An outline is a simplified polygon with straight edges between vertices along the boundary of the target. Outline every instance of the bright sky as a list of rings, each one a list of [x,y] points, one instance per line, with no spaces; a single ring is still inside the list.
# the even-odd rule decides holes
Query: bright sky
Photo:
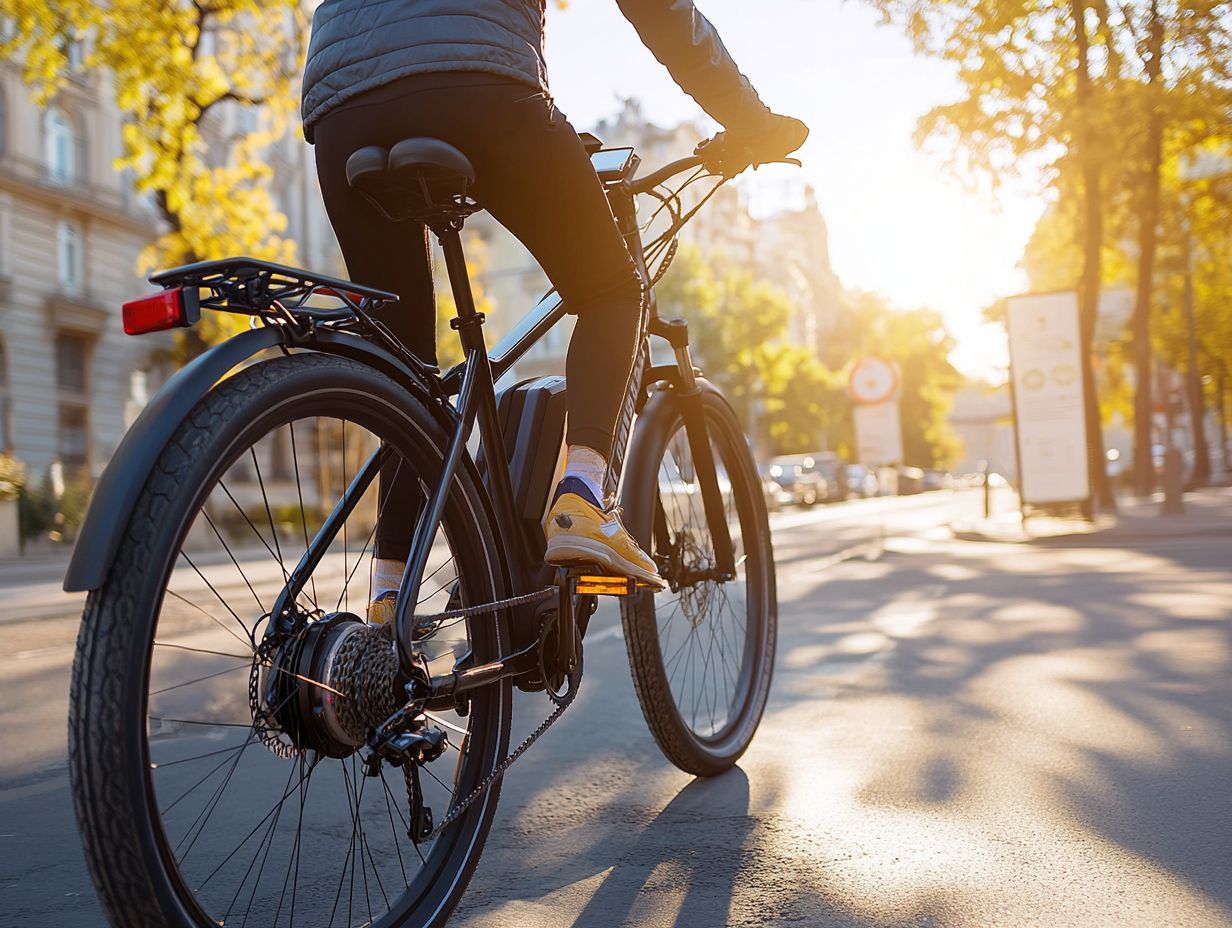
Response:
[[[942,310],[960,345],[951,359],[968,374],[1001,379],[1006,356],[1003,332],[980,323],[980,309],[996,297],[1021,291],[1026,283],[1016,265],[1044,202],[1030,185],[1002,192],[996,201],[985,195],[966,192],[937,156],[918,151],[911,139],[918,117],[936,105],[956,98],[960,92],[951,68],[935,60],[916,57],[899,28],[879,25],[875,11],[857,0],[698,0],[698,6],[718,29],[732,55],[772,110],[801,117],[813,130],[802,152],[805,179],[814,186],[829,229],[833,267],[846,286],[880,291],[901,307],[927,305]],[[698,116],[700,110],[674,84],[619,13],[614,0],[573,0],[565,10],[548,10],[548,73],[557,103],[580,130],[617,111],[621,97],[639,97],[647,117],[663,126]],[[799,172],[775,167],[783,179]]]

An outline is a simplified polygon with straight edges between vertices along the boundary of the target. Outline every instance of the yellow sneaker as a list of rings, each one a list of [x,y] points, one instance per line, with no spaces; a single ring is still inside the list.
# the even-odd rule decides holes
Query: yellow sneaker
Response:
[[[367,609],[367,624],[392,630],[397,617],[397,591],[387,591],[369,602]],[[413,640],[421,640],[427,638],[437,629],[433,622],[425,622],[414,627],[412,634]],[[461,605],[457,598],[457,585],[456,582],[446,608],[454,609]]]
[[[397,592],[389,591],[369,602],[367,609],[367,624],[379,626],[391,625],[396,619]]]
[[[547,545],[545,561],[555,566],[595,565],[611,574],[636,578],[658,590],[667,589],[667,583],[659,575],[654,561],[643,552],[621,523],[617,511],[604,511],[597,503],[584,483],[576,478],[566,478],[561,484],[544,524]]]

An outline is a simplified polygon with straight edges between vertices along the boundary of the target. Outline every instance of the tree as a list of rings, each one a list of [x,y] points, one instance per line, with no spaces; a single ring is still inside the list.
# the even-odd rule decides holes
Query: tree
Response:
[[[948,145],[952,163],[973,180],[984,179],[994,187],[1026,163],[1041,164],[1052,182],[1062,181],[1079,194],[1081,258],[1078,285],[1092,485],[1105,506],[1113,504],[1106,478],[1091,355],[1102,270],[1104,174],[1115,143],[1115,108],[1110,103],[1122,67],[1119,49],[1109,36],[1108,5],[1102,0],[869,0],[890,21],[902,23],[919,51],[956,64],[963,94],[959,100],[935,108],[920,120],[917,141],[939,140]]]
[[[691,343],[696,357],[709,377],[721,387],[762,453],[769,455],[815,450],[828,444],[844,451],[850,432],[848,404],[836,379],[808,350],[787,341],[791,305],[784,293],[744,270],[727,267],[719,256],[705,256],[694,247],[683,245],[656,293],[661,315],[684,317],[690,324]]]
[[[307,21],[300,0],[85,0],[0,0],[0,14],[11,17],[15,35],[0,46],[0,57],[22,61],[24,78],[40,105],[52,101],[66,81],[75,47],[85,50],[82,70],[101,74],[125,120],[123,131],[124,154],[115,167],[132,171],[137,189],[153,195],[166,227],[141,257],[143,269],[242,254],[269,260],[292,262],[295,244],[281,237],[287,222],[268,191],[272,170],[261,154],[270,143],[284,135],[294,121]],[[210,137],[219,109],[227,103],[256,112],[255,127],[225,140]],[[222,334],[214,327],[227,322],[220,314],[211,314],[192,333],[204,343]]]
[[[1118,203],[1109,210],[1109,220],[1115,222],[1118,215],[1127,219],[1120,227],[1125,238],[1136,238],[1136,294],[1132,337],[1137,386],[1135,409],[1135,490],[1148,493],[1153,483],[1151,420],[1151,322],[1158,294],[1155,286],[1156,260],[1165,198],[1176,193],[1163,188],[1175,177],[1175,159],[1218,136],[1227,134],[1232,106],[1232,35],[1225,5],[1199,0],[1151,0],[1138,4],[1119,4],[1106,11],[1107,31],[1117,59],[1123,63],[1116,95],[1122,153],[1113,163],[1118,173],[1111,178]]]
[[[833,350],[832,363],[847,365],[864,356],[874,355],[897,364],[900,377],[900,414],[902,422],[904,463],[926,467],[947,467],[961,448],[946,419],[953,393],[963,385],[964,379],[948,360],[955,343],[939,312],[929,309],[899,310],[876,293],[857,291],[848,294],[848,303],[837,330],[827,339]]]
[[[950,396],[963,380],[947,359],[954,343],[940,314],[931,310],[895,310],[876,294],[853,292],[835,330],[827,335],[828,356],[819,359],[804,347],[788,342],[789,302],[783,294],[744,271],[729,269],[720,258],[706,256],[684,245],[657,291],[661,314],[682,316],[689,321],[692,344],[705,372],[720,385],[731,400],[742,422],[766,453],[785,454],[829,448],[852,460],[855,454],[851,401],[846,392],[846,373],[856,358],[873,353],[898,363],[902,379],[901,404],[906,460],[926,466],[946,466],[959,448],[945,420]]]

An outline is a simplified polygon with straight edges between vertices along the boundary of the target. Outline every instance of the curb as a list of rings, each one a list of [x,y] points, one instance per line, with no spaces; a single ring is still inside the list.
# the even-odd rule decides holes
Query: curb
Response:
[[[973,529],[963,529],[949,526],[952,535],[955,540],[985,543],[1050,546],[1086,546],[1099,547],[1187,538],[1232,537],[1232,524],[1225,523],[1202,527],[1183,527],[1171,530],[1127,530],[1116,527],[1082,532],[1074,532],[1051,535],[1022,535],[1018,537],[992,534]]]

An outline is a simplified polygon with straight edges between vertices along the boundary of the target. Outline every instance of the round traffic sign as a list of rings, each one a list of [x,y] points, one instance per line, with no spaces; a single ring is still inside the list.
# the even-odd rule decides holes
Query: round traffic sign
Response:
[[[891,400],[898,390],[899,382],[897,370],[891,363],[880,358],[869,356],[857,361],[850,374],[848,386],[849,393],[855,402],[865,405],[874,405]]]

